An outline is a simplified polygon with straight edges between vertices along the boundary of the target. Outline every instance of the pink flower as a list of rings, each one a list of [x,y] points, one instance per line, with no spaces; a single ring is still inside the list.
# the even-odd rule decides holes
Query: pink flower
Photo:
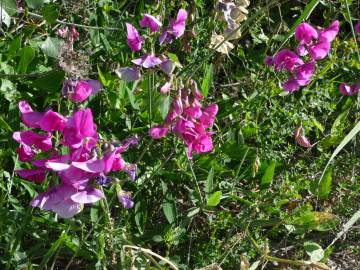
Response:
[[[307,85],[310,82],[313,75],[315,71],[315,63],[311,61],[300,66],[295,69],[295,76],[301,86]]]
[[[68,80],[63,83],[62,93],[63,95],[68,97],[72,102],[81,102],[85,101],[88,97],[95,94],[100,91],[102,87],[101,83],[99,81],[95,80],[78,80],[80,81],[72,80]]]
[[[38,134],[30,130],[19,132],[14,132],[13,135],[13,139],[22,144],[30,147],[34,147],[37,149],[45,152],[50,150],[52,148],[52,144],[51,137],[52,137],[51,133],[46,134],[42,135],[43,134]]]
[[[326,42],[320,42],[314,45],[312,45],[308,47],[308,51],[312,58],[312,59],[316,60],[320,60],[325,58],[328,54],[330,50],[331,46],[331,43],[324,41]]]
[[[307,44],[307,45],[311,44],[313,40],[318,38],[318,33],[315,28],[314,28],[309,24],[304,22],[302,23],[296,27],[295,36],[295,37],[300,43],[301,44]]]
[[[149,134],[153,139],[158,139],[166,136],[168,132],[169,129],[168,128],[161,125],[157,125],[159,126],[155,126],[151,128],[150,127]]]
[[[122,68],[119,68],[116,70],[115,71],[119,78],[127,82],[135,81],[140,79],[141,75],[140,73],[140,69],[137,67],[126,67]]]
[[[341,83],[339,87],[340,92],[344,95],[351,96],[354,94],[358,93],[360,90],[360,82],[359,82],[354,85],[350,85],[346,83]]]
[[[330,26],[320,31],[319,36],[320,43],[321,42],[331,43],[335,38],[339,31],[340,24],[338,20],[337,20],[333,22],[332,22]]]
[[[149,27],[151,31],[152,32],[156,32],[162,25],[162,23],[155,17],[151,15],[147,14],[145,14],[143,18],[140,22],[140,26],[143,27]]]
[[[174,38],[176,39],[180,37],[184,34],[185,28],[185,24],[187,17],[187,11],[183,9],[180,9],[177,15],[176,21],[170,18],[170,23],[168,27],[164,30],[159,39],[159,41],[160,45],[172,42]]]
[[[57,35],[62,38],[67,39],[68,42],[71,43],[72,43],[79,38],[79,34],[74,26],[73,26],[70,31],[69,28],[67,26],[63,28],[59,28],[57,31]]]
[[[162,61],[157,57],[152,54],[146,54],[140,58],[132,60],[133,63],[139,66],[141,66],[145,68],[151,68],[162,63]]]
[[[160,88],[160,92],[161,94],[165,94],[169,92],[171,88],[171,81],[169,81],[165,82],[165,84]]]
[[[96,144],[98,140],[98,135],[96,131],[96,126],[93,121],[92,113],[90,109],[81,109],[73,114],[68,120],[65,126],[63,131],[63,135],[64,139],[63,138],[62,144],[66,145],[73,149],[77,149],[81,147],[85,147],[85,149],[90,151]]]
[[[355,29],[354,29],[357,34],[359,34],[360,32],[360,22],[359,22],[355,25]]]
[[[24,124],[29,127],[34,128],[40,128],[45,131],[49,132],[56,131],[61,131],[65,124],[66,118],[59,114],[51,110],[44,113],[40,112],[34,112],[28,102],[23,100],[19,102],[19,108],[21,113],[21,118]]]
[[[285,68],[286,70],[291,71],[298,66],[303,64],[303,62],[299,56],[290,50],[286,49],[282,49],[275,55],[273,59],[274,61],[275,69],[279,71]]]
[[[204,109],[202,114],[200,118],[200,121],[204,127],[205,128],[209,128],[213,126],[216,115],[218,111],[218,105],[216,104],[211,104]]]
[[[301,126],[297,128],[294,133],[295,141],[300,145],[304,147],[309,148],[313,147],[313,146],[308,140],[305,136],[304,134],[304,130],[302,126]]]
[[[127,33],[127,43],[131,50],[135,52],[141,50],[141,48],[143,41],[142,37],[140,35],[137,30],[132,24],[128,23],[126,23]]]

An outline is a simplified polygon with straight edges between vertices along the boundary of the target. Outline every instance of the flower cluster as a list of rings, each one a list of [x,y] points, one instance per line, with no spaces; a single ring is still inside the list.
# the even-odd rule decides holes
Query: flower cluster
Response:
[[[114,72],[123,80],[128,82],[138,80],[141,78],[141,73],[140,69],[141,67],[145,69],[154,68],[158,66],[169,78],[165,85],[161,88],[161,92],[165,93],[170,90],[171,82],[171,75],[175,68],[176,63],[164,56],[158,57],[153,52],[149,53],[146,53],[140,57],[131,61],[135,66],[119,68]],[[177,39],[183,35],[185,30],[185,24],[187,17],[187,11],[181,8],[178,12],[176,19],[169,18],[169,25],[163,29],[159,37],[159,45],[170,44],[175,39]],[[145,40],[140,34],[138,30],[130,23],[126,23],[127,35],[127,43],[131,50],[135,52],[140,51]],[[162,24],[157,18],[146,13],[143,18],[139,23],[141,27],[145,27],[149,28],[151,33],[156,33],[161,28]]]
[[[288,49],[282,49],[272,57],[265,57],[265,64],[269,65],[274,67],[276,71],[286,70],[290,73],[290,77],[283,85],[284,91],[291,92],[298,91],[301,87],[309,84],[315,71],[316,65],[316,61],[324,59],[328,54],[331,47],[331,43],[335,38],[339,30],[339,21],[334,21],[328,28],[322,29],[316,29],[307,23],[302,23],[296,28],[295,35],[296,40],[299,42],[296,53]],[[308,56],[306,63],[301,57]]]
[[[223,20],[227,23],[227,27],[221,35],[217,34],[213,34],[211,38],[210,48],[215,48],[219,52],[224,54],[228,54],[235,46],[230,42],[228,40],[233,40],[237,39],[241,37],[241,32],[236,28],[239,28],[240,23],[246,20],[248,12],[247,8],[250,4],[250,0],[244,0],[233,2],[227,2],[219,0],[216,6],[216,11],[222,12],[223,16]],[[223,44],[219,46],[220,42]],[[225,38],[227,41],[224,42]]]
[[[216,104],[212,104],[202,109],[201,100],[203,99],[203,95],[199,91],[195,82],[191,80],[190,87],[186,88],[185,87],[179,90],[177,95],[173,100],[169,111],[163,124],[152,127],[149,131],[150,136],[155,139],[158,139],[166,136],[169,131],[171,131],[181,138],[187,146],[187,155],[191,160],[193,151],[194,151],[198,154],[212,151],[213,148],[212,137],[213,132],[206,131],[213,126],[218,107]]]
[[[107,174],[117,171],[125,171],[134,181],[136,170],[136,165],[126,163],[122,158],[121,154],[132,144],[137,144],[137,138],[129,139],[117,147],[110,147],[102,150],[98,147],[99,141],[99,135],[90,109],[81,109],[75,112],[69,117],[65,117],[50,109],[45,112],[39,112],[33,111],[30,105],[25,101],[20,101],[19,106],[22,121],[27,127],[40,130],[37,132],[30,130],[14,132],[13,137],[20,145],[17,151],[21,162],[30,162],[33,167],[32,169],[19,169],[15,171],[20,177],[40,184],[44,182],[47,174],[53,172],[59,176],[60,183],[52,183],[51,187],[45,192],[41,193],[32,200],[31,205],[45,210],[52,211],[65,218],[69,218],[80,212],[85,204],[93,203],[105,197],[103,192],[96,187],[110,184],[116,180]],[[58,142],[57,146],[53,146],[53,141]],[[127,199],[131,198],[126,193]],[[129,203],[123,206],[128,207]]]

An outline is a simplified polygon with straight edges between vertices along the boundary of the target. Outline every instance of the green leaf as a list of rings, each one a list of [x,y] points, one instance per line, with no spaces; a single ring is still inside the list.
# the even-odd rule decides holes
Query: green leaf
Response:
[[[346,121],[349,110],[346,110],[340,114],[335,120],[332,126],[331,131],[331,136],[334,137],[332,136],[342,135],[343,133],[343,131]]]
[[[18,35],[17,37],[12,40],[9,46],[7,57],[9,60],[16,56],[21,47],[22,37],[22,35]]]
[[[8,14],[4,8],[0,7],[1,21],[2,22],[8,27],[9,27],[11,22],[11,18],[9,14]]]
[[[311,242],[309,241],[304,243],[304,248],[306,252],[310,257],[310,261],[313,262],[318,262],[322,260],[324,256],[324,251],[320,245],[314,242]]]
[[[60,88],[65,75],[63,71],[55,70],[49,72],[45,75],[38,78],[34,81],[34,86],[40,90],[46,91],[49,92],[54,91],[59,91]]]
[[[214,175],[214,169],[212,166],[211,169],[209,171],[205,185],[205,190],[204,190],[206,194],[207,197],[213,190],[215,188],[213,187],[214,185],[213,181]]]
[[[36,9],[40,7],[44,4],[49,2],[49,0],[25,0],[27,5],[31,8],[32,8]]]
[[[47,37],[47,39],[42,43],[40,47],[44,53],[45,54],[50,57],[56,58],[58,56],[60,47],[63,42],[63,41],[58,38],[55,38]]]
[[[213,77],[213,65],[211,64],[209,65],[208,65],[206,70],[206,74],[202,82],[201,88],[203,96],[206,97],[208,96],[208,94],[212,81]]]
[[[35,56],[35,53],[33,48],[29,46],[26,46],[20,50],[20,61],[18,65],[17,72],[20,73],[26,73],[28,66],[31,63]]]
[[[173,224],[176,220],[177,216],[176,212],[176,208],[175,201],[172,195],[169,191],[167,186],[165,182],[162,181],[162,186],[164,198],[162,205],[163,211],[165,215],[166,218],[170,224]]]
[[[133,109],[139,110],[140,108],[138,104],[136,102],[135,97],[132,90],[130,89],[125,85],[126,89],[129,99],[131,105]],[[134,85],[133,89],[137,88],[136,87],[137,82],[135,82]]]
[[[321,132],[325,132],[323,131],[325,130],[321,123],[317,121],[315,117],[310,118],[312,119],[312,121],[316,128],[318,128]]]
[[[6,130],[6,131],[10,131],[11,133],[12,129],[8,123],[4,120],[2,116],[0,116],[0,128]]]
[[[207,206],[213,207],[218,205],[220,203],[222,195],[222,192],[221,191],[217,191],[215,192],[210,196],[209,197],[207,200]]]
[[[51,4],[44,6],[42,9],[42,14],[44,19],[50,24],[54,24],[58,18],[59,14],[59,9],[57,5],[53,4]]]
[[[43,269],[44,267],[52,256],[54,255],[57,250],[61,245],[63,241],[67,238],[67,232],[63,230],[59,238],[53,243],[48,251],[44,254],[43,253],[42,259],[40,264],[39,269]]]
[[[272,182],[275,170],[276,164],[276,162],[275,161],[271,161],[269,165],[267,167],[261,181],[261,186],[265,188],[270,186],[270,185]]]
[[[143,234],[144,232],[145,226],[147,219],[147,211],[146,207],[142,201],[140,200],[136,202],[135,207],[135,222],[140,233]]]
[[[328,168],[324,176],[319,183],[318,189],[318,193],[317,193],[320,198],[327,198],[331,191],[332,179],[332,169],[330,168]]]
[[[352,130],[348,133],[335,150],[327,163],[323,172],[320,178],[319,182],[321,182],[330,164],[337,155],[347,144],[349,142],[355,137],[360,130],[360,121],[359,121]]]
[[[11,16],[17,13],[18,7],[17,9],[16,1],[14,0],[1,0],[1,4],[3,9],[7,12],[8,15]]]

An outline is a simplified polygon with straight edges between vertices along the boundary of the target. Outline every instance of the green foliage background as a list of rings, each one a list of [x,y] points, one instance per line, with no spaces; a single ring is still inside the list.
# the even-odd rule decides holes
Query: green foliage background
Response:
[[[359,4],[355,1],[251,1],[248,19],[242,26],[242,36],[228,56],[220,55],[209,48],[211,34],[221,32],[225,25],[215,15],[215,1],[155,1],[97,0],[59,1],[31,0],[22,1],[26,11],[17,12],[14,1],[3,0],[1,10],[5,13],[0,34],[0,269],[129,269],[133,266],[137,269],[169,269],[161,262],[157,265],[142,252],[132,252],[123,249],[123,245],[133,245],[149,249],[175,263],[181,269],[195,269],[216,263],[224,269],[238,269],[248,261],[259,269],[282,269],[286,264],[276,264],[264,253],[281,258],[305,261],[318,256],[313,251],[326,250],[319,260],[340,269],[357,269],[360,247],[358,230],[351,230],[345,239],[341,238],[327,249],[346,221],[358,210],[359,194],[359,139],[355,136],[334,160],[320,182],[321,175],[333,151],[359,120],[359,95],[348,97],[339,94],[338,86],[342,82],[355,82],[360,76],[359,50],[351,31],[354,21],[359,18]],[[46,188],[18,178],[13,169],[25,165],[18,162],[15,150],[18,144],[11,139],[12,132],[21,129],[17,102],[25,98],[39,112],[49,107],[69,114],[71,107],[61,96],[61,85],[65,75],[59,66],[59,50],[62,42],[55,31],[66,22],[79,24],[80,40],[75,43],[75,50],[83,54],[73,61],[87,71],[83,76],[100,80],[106,89],[90,99],[87,105],[92,108],[99,131],[108,139],[122,139],[135,134],[141,138],[140,146],[125,154],[126,161],[137,162],[139,170],[138,180],[125,186],[134,194],[135,208],[123,210],[117,201],[115,189],[106,190],[108,201],[87,207],[73,219],[63,220],[50,213],[28,207],[31,198]],[[136,24],[145,12],[165,18],[175,15],[180,6],[187,9],[192,19],[187,24],[186,39],[178,40],[163,52],[176,55],[183,67],[177,74],[184,81],[191,76],[207,95],[205,103],[217,102],[220,108],[215,126],[214,152],[194,158],[193,163],[188,161],[182,143],[170,136],[162,140],[152,141],[147,134],[150,124],[161,123],[168,110],[170,98],[160,95],[158,90],[164,81],[160,75],[153,72],[139,84],[126,84],[113,73],[116,67],[129,65],[134,56],[126,45],[125,21]],[[295,47],[292,35],[296,22],[304,19],[318,26],[327,26],[335,19],[341,20],[341,31],[332,46],[331,55],[319,63],[316,75],[309,86],[294,94],[285,95],[279,84],[285,78],[263,64],[264,56],[273,54],[282,47]],[[293,132],[302,123],[308,137],[316,146],[307,150],[294,143]],[[148,49],[157,43],[153,40],[145,45]],[[196,36],[188,35],[193,30]]]

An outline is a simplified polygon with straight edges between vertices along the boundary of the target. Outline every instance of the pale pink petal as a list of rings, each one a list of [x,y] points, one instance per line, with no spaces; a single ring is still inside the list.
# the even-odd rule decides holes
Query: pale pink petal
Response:
[[[162,23],[155,17],[151,15],[147,14],[145,14],[143,18],[140,22],[140,26],[143,27],[149,27],[151,31],[152,32],[156,32],[162,25]]]
[[[88,188],[87,190],[81,191],[72,195],[71,198],[71,200],[77,203],[85,204],[90,203],[94,203],[104,198],[106,198],[105,197],[102,191],[99,190],[94,188]]]
[[[140,69],[136,67],[125,67],[123,68],[119,68],[115,70],[115,72],[119,77],[121,79],[127,82],[135,81],[140,79],[141,75],[140,73]],[[141,59],[136,59],[132,61],[136,61],[140,66],[141,64]],[[138,60],[140,61],[137,61]]]

